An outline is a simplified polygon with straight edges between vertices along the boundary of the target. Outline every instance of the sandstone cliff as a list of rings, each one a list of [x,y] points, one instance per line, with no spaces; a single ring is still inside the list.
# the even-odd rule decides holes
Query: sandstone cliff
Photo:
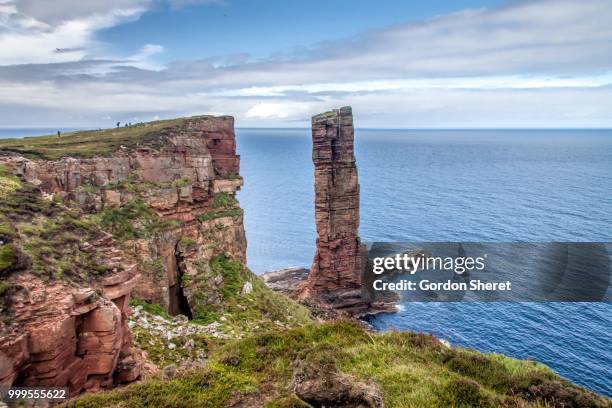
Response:
[[[128,302],[130,295],[161,305],[172,314],[181,314],[206,321],[223,301],[224,275],[218,264],[245,263],[246,244],[242,213],[234,194],[242,186],[232,118],[203,116],[98,132],[81,132],[61,138],[33,138],[2,142],[0,160],[4,174],[1,190],[3,194],[1,250],[2,293],[4,321],[0,338],[0,384],[69,386],[72,393],[109,387],[139,377],[141,355],[132,349],[130,331],[127,326]],[[247,286],[248,276],[240,281]]]
[[[6,158],[22,177],[56,199],[75,204],[85,211],[97,214],[100,225],[119,239],[124,252],[137,258],[144,274],[134,289],[134,296],[162,305],[172,313],[192,315],[198,289],[192,285],[195,275],[208,273],[208,264],[214,255],[223,253],[239,261],[245,262],[246,244],[242,214],[234,195],[243,183],[239,173],[239,156],[237,155],[232,117],[202,116],[167,122],[167,126],[157,126],[137,138],[118,141],[107,135],[108,143],[104,144],[104,135],[92,145],[87,140],[76,147],[68,146],[66,155],[56,160],[33,160],[21,156]],[[45,157],[53,157],[54,150],[45,150],[48,145],[32,147],[26,145],[19,149],[9,146],[4,148],[26,153],[39,152]],[[109,149],[107,144],[112,143],[115,149],[102,156],[94,156],[101,143],[103,151]]]
[[[8,168],[2,164],[0,173],[0,386],[68,386],[72,395],[84,390],[97,390],[139,378],[143,355],[133,348],[127,322],[129,294],[139,278],[138,268],[134,260],[121,254],[111,236],[98,229],[96,225],[80,218],[80,214],[56,202],[43,199],[40,190],[11,175]]]

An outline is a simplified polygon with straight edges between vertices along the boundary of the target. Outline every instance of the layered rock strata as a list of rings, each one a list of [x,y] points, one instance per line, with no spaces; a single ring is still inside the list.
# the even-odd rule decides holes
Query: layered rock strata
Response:
[[[47,282],[27,270],[10,277],[11,293],[6,312],[10,314],[10,321],[0,324],[0,386],[8,387],[12,385],[36,387],[68,387],[71,395],[75,395],[84,390],[108,389],[118,384],[134,381],[139,377],[142,363],[145,357],[139,350],[133,348],[131,336],[127,323],[129,295],[140,278],[136,264],[126,264],[113,246],[112,238],[106,236],[83,247],[83,252],[94,248],[101,253],[106,262],[106,268],[113,272],[84,286],[77,286],[61,280]]]
[[[66,281],[54,276],[44,264],[34,272],[32,266],[24,265],[20,270],[2,278],[11,289],[2,295],[4,313],[8,314],[0,336],[0,386],[68,386],[72,395],[85,390],[103,389],[138,378],[143,355],[132,347],[130,331],[127,322],[129,296],[162,305],[172,314],[193,315],[222,299],[213,295],[223,283],[211,269],[210,261],[220,253],[245,263],[246,245],[242,212],[234,195],[243,183],[239,173],[240,158],[236,153],[233,117],[200,116],[173,121],[166,127],[147,133],[136,143],[118,144],[113,138],[98,141],[106,148],[105,154],[98,156],[93,152],[46,161],[23,152],[8,151],[0,152],[0,164],[9,169],[47,202],[78,209],[88,220],[109,233],[99,240],[78,243],[80,253],[95,251],[104,262],[103,269],[111,272],[89,279],[87,270],[80,270],[81,281]],[[31,229],[37,218],[35,213],[32,220],[13,221]],[[92,142],[89,136],[86,142],[74,139],[75,146],[90,146]],[[19,250],[20,243],[16,237],[11,245]],[[209,296],[202,296],[202,284]],[[68,239],[79,240],[73,233]],[[41,252],[32,246],[31,253]]]
[[[142,203],[160,219],[160,227],[145,234],[128,236],[122,243],[123,250],[141,260],[142,277],[134,290],[134,296],[164,306],[172,313],[190,315],[197,300],[197,289],[190,286],[197,276],[207,274],[209,261],[217,254],[222,253],[242,262],[246,261],[246,239],[244,231],[242,211],[234,197],[243,182],[239,174],[240,157],[236,153],[233,117],[200,116],[189,118],[146,136],[142,142],[134,146],[120,146],[110,156],[89,158],[65,157],[54,161],[32,160],[19,156],[11,158],[20,175],[40,188],[45,193],[80,206],[85,211],[104,214],[116,209],[120,215],[129,211],[124,209]]]
[[[359,236],[359,184],[354,149],[354,133],[352,111],[350,107],[344,107],[339,109],[314,116],[312,120],[313,158],[315,170],[315,218],[317,233],[316,252],[308,278],[301,291],[301,298],[319,298],[336,308],[346,310],[353,314],[358,314],[369,309],[369,296],[363,289],[364,274],[367,261],[365,245],[361,243]]]

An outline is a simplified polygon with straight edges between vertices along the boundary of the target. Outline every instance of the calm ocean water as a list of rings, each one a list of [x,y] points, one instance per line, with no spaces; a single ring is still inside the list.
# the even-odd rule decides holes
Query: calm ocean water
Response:
[[[361,236],[364,241],[508,241],[537,242],[560,241],[612,241],[612,131],[567,130],[563,131],[452,131],[356,130],[356,150],[361,188]],[[499,352],[518,358],[532,358],[547,364],[565,378],[612,397],[612,304],[524,303],[405,303],[399,313],[379,316],[371,321],[377,329],[395,328],[431,333],[454,344],[489,352]],[[245,213],[249,266],[258,273],[291,266],[310,266],[315,240],[313,174],[309,129],[237,129],[238,147],[245,186],[238,196]],[[56,129],[22,129],[17,131],[0,129],[0,137],[55,133]]]
[[[552,131],[450,131],[356,130],[356,151],[361,188],[361,236],[364,241],[509,241],[535,242],[564,241],[612,241],[612,131],[586,131],[580,130]],[[518,358],[532,358],[545,363],[567,379],[612,397],[612,304],[524,303],[405,303],[400,312],[376,317],[371,323],[378,329],[396,328],[431,333],[454,344],[489,352],[499,352]],[[238,196],[245,213],[249,266],[258,273],[291,266],[310,266],[315,240],[313,174],[309,129],[238,129],[238,146],[245,186]]]

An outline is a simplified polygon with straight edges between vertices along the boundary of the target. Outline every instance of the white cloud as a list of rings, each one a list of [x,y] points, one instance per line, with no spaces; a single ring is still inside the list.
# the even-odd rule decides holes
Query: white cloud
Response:
[[[118,58],[108,50],[108,45],[96,41],[95,34],[101,30],[127,22],[137,20],[144,13],[154,7],[166,4],[175,7],[189,5],[183,0],[54,0],[4,0],[0,5],[0,65],[43,63],[56,63],[76,61],[86,58]],[[145,44],[137,55],[127,58],[139,62],[133,66],[148,67],[144,61],[146,57],[159,53],[161,49],[159,45]],[[188,4],[201,4],[215,2],[215,0],[194,0]]]
[[[48,1],[36,0],[0,2],[0,112],[14,113],[1,115],[0,126],[28,125],[31,118],[64,125],[97,125],[100,117],[169,117],[175,115],[217,112],[236,115],[238,126],[307,125],[311,114],[340,105],[351,104],[359,115],[360,126],[449,127],[493,126],[574,127],[612,126],[612,117],[604,107],[612,106],[612,2],[606,0],[513,2],[500,8],[463,11],[419,23],[400,24],[341,41],[317,45],[304,52],[252,62],[241,59],[217,67],[209,61],[189,60],[162,66],[156,60],[164,47],[147,43],[130,57],[116,58],[94,39],[97,30],[136,18],[162,0],[118,0],[85,2],[70,10],[75,1],[60,0],[55,11]],[[174,1],[174,6],[186,6],[185,1]]]
[[[160,45],[156,44],[145,44],[134,56],[130,57],[129,61],[129,65],[139,68],[144,69],[155,70],[159,70],[164,67],[154,61],[153,57],[164,52],[164,47]]]
[[[231,89],[213,93],[215,95],[231,97],[278,97],[285,96],[293,92],[301,92],[309,94],[319,94],[329,92],[342,92],[347,93],[393,91],[405,89],[526,89],[553,88],[574,88],[597,87],[612,84],[612,73],[608,74],[586,77],[557,78],[553,77],[537,76],[524,77],[518,76],[507,76],[448,78],[423,78],[368,81],[322,83],[295,85],[267,86]]]
[[[116,1],[115,7],[97,1],[48,1],[26,0],[17,1],[13,0],[0,10],[0,65],[32,63],[57,63],[81,60],[86,57],[98,54],[104,46],[96,42],[94,36],[97,31],[137,18],[146,10],[144,1]]]
[[[309,105],[305,103],[289,102],[278,102],[276,103],[258,103],[249,108],[245,114],[246,118],[256,118],[269,119],[273,118],[284,119],[291,117],[300,117],[309,111]]]

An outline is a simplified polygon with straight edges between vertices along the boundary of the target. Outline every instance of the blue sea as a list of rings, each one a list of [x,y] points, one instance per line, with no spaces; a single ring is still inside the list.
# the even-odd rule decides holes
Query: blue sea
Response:
[[[361,189],[361,236],[364,241],[414,242],[420,241],[525,242],[576,241],[612,241],[612,130],[358,130],[356,134],[356,153]],[[377,316],[370,322],[379,331],[393,328],[431,333],[454,344],[487,352],[497,352],[523,359],[531,358],[543,362],[569,380],[612,397],[612,303],[406,303],[400,305],[400,313]],[[293,266],[310,266],[315,246],[313,167],[309,129],[237,129],[238,148],[245,185],[238,196],[245,211],[249,266],[258,273]]]
[[[524,242],[577,241],[612,241],[612,130],[358,130],[356,134],[356,152],[361,188],[361,236],[364,241],[414,242],[423,241]],[[455,345],[504,354],[523,359],[530,358],[543,362],[571,381],[612,397],[612,303],[406,303],[400,305],[400,312],[375,317],[371,322],[376,329],[384,330],[392,328],[431,333]],[[315,246],[313,169],[309,129],[237,129],[238,148],[245,185],[238,196],[244,209],[248,246],[248,265],[257,273],[293,266],[310,266]],[[0,130],[0,138],[55,133],[57,129]]]

